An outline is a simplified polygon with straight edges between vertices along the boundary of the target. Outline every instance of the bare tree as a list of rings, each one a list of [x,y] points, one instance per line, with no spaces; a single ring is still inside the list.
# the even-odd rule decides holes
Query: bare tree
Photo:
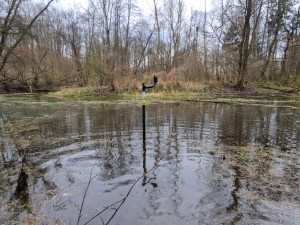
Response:
[[[272,25],[272,27],[276,27],[275,28],[273,32],[273,38],[268,48],[267,57],[265,61],[264,62],[260,75],[261,79],[265,77],[268,70],[270,64],[271,58],[275,53],[277,48],[279,32],[281,30],[282,24],[282,20],[286,11],[287,3],[288,0],[277,0],[275,7],[277,7],[275,14],[274,22]]]
[[[157,34],[158,35],[157,38],[156,55],[156,70],[160,70],[161,69],[160,62],[161,46],[161,32],[160,23],[159,19],[158,8],[156,0],[153,0],[154,6],[155,23],[156,24]]]
[[[247,64],[249,55],[249,48],[250,28],[251,30],[250,24],[250,20],[252,13],[252,0],[246,0],[246,3],[244,17],[244,23],[242,33],[241,44],[240,42],[239,51],[238,70],[238,80],[236,84],[236,88],[239,89],[243,88],[244,79],[246,71]]]
[[[181,34],[183,22],[184,4],[182,0],[167,0],[165,3],[165,16],[169,26],[170,32],[169,31],[170,43],[170,47],[169,52],[173,51],[173,55],[172,66],[176,68],[179,64],[179,50],[181,38]]]
[[[300,8],[299,6],[298,10],[293,12],[292,14],[290,23],[286,23],[284,27],[285,36],[286,42],[283,53],[283,57],[281,63],[281,69],[279,78],[281,79],[283,78],[286,71],[286,63],[288,59],[288,52],[290,48],[290,45],[293,40],[295,35],[294,36],[295,32],[297,37],[297,28],[300,24],[300,20],[299,22],[300,16]],[[296,61],[297,61],[297,59],[293,59]],[[294,76],[297,77],[297,76],[298,75]]]
[[[0,77],[1,75],[0,82],[6,89],[8,84],[9,79],[6,75],[4,69],[7,62],[13,52],[20,43],[25,37],[35,22],[43,13],[50,5],[54,0],[47,1],[49,2],[43,7],[41,9],[27,24],[21,22],[20,8],[22,3],[26,0],[16,0],[8,1],[8,0],[2,3],[5,5],[5,14],[4,18],[1,18],[1,26],[0,31],[1,35],[0,44]]]
[[[207,51],[207,32],[206,28],[207,24],[207,15],[206,4],[206,0],[205,1],[205,8],[204,15],[203,32],[203,43],[204,59],[204,71],[206,79],[209,80],[208,66],[206,65],[208,64],[207,57],[208,57],[207,54],[208,54]]]
[[[238,89],[244,88],[244,80],[254,81],[258,79],[265,80],[271,77],[271,72],[278,75],[271,78],[286,81],[293,80],[300,69],[298,56],[299,18],[295,18],[296,13],[295,0],[242,0],[214,1],[213,11],[209,11],[205,4],[204,11],[191,9],[190,16],[185,12],[184,0],[164,0],[161,6],[158,0],[153,0],[153,11],[151,15],[144,16],[135,4],[135,0],[90,0],[87,9],[78,8],[66,11],[62,8],[53,8],[45,12],[53,0],[48,0],[46,5],[24,0],[2,0],[0,7],[1,12],[0,19],[0,75],[1,89],[20,86],[26,91],[30,85],[37,88],[66,84],[110,86],[113,91],[118,85],[129,79],[139,79],[142,74],[163,71],[168,73],[174,68],[179,68],[174,71],[187,81],[233,81]],[[250,74],[249,69],[259,72]],[[282,59],[275,60],[281,55]]]
[[[221,47],[223,43],[223,39],[225,26],[225,11],[224,0],[220,0],[219,5],[220,3],[220,7],[217,8],[215,12],[211,13],[213,14],[213,17],[210,26],[217,41],[215,52],[215,70],[217,81],[219,81],[221,80],[220,71],[221,51]]]

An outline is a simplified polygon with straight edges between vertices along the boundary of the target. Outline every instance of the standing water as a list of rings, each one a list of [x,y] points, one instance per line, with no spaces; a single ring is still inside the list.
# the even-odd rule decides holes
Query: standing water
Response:
[[[147,131],[146,152],[143,152],[141,106],[135,103],[69,102],[65,102],[35,95],[25,96],[0,96],[0,224],[26,223],[31,224],[77,224],[79,211],[92,169],[94,178],[88,188],[79,224],[83,224],[94,215],[112,203],[124,198],[138,177],[151,169],[158,163],[157,167],[137,183],[120,209],[112,219],[110,224],[130,225],[135,224],[174,224],[299,224],[300,218],[300,109],[206,103],[153,103],[147,106]],[[117,203],[88,224],[101,224],[108,221],[118,206]]]

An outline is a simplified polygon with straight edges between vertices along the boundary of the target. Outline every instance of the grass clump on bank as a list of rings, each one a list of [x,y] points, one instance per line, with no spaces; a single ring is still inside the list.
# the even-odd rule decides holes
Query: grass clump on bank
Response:
[[[51,96],[61,98],[77,99],[80,100],[80,99],[85,100],[92,100],[97,99],[98,95],[98,89],[95,87],[73,87],[69,88],[63,88],[59,91],[52,93],[48,94]]]

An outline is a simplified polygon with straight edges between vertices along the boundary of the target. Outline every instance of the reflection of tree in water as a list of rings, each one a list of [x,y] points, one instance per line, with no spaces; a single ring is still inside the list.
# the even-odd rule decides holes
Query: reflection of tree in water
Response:
[[[291,145],[289,144],[299,142],[297,138],[297,133],[299,133],[299,129],[297,129],[293,123],[297,118],[293,117],[294,113],[289,114],[289,110],[287,109],[260,107],[253,107],[219,105],[220,109],[220,122],[217,124],[219,128],[219,137],[218,144],[237,145],[246,145],[252,142],[259,143],[268,146],[275,146],[279,145],[283,149]]]
[[[202,183],[204,175],[223,174],[219,154],[214,148],[214,154],[208,156],[208,146],[214,144],[237,147],[241,145],[247,148],[247,143],[252,142],[263,143],[262,147],[271,146],[272,150],[261,151],[257,149],[251,149],[236,152],[232,149],[228,150],[226,157],[231,156],[230,160],[225,160],[224,164],[228,162],[233,158],[237,158],[236,163],[249,167],[254,167],[255,163],[259,165],[257,169],[261,176],[252,178],[245,178],[242,168],[232,167],[237,174],[223,179],[229,181],[226,187],[220,186],[222,177],[206,187],[209,191],[216,192],[226,195],[226,200],[233,200],[221,208],[234,214],[243,204],[235,194],[242,190],[238,186],[239,180],[252,179],[254,183],[248,182],[253,191],[261,191],[263,187],[268,190],[266,198],[272,197],[275,189],[279,190],[283,193],[274,195],[277,199],[284,198],[289,199],[288,192],[283,190],[283,186],[289,188],[293,192],[297,193],[297,183],[299,183],[299,168],[297,158],[290,155],[299,147],[299,129],[294,124],[295,119],[300,119],[295,113],[284,109],[272,108],[239,106],[220,104],[183,104],[174,105],[153,104],[148,112],[151,124],[147,152],[141,153],[141,122],[137,117],[140,113],[140,108],[127,106],[121,109],[113,105],[73,107],[69,108],[42,109],[41,115],[48,110],[61,115],[56,117],[32,121],[24,124],[31,124],[39,128],[22,131],[24,140],[32,136],[37,139],[27,143],[35,161],[28,160],[31,167],[38,167],[45,162],[52,161],[47,166],[42,174],[48,174],[47,169],[51,168],[55,160],[54,167],[60,169],[55,171],[65,171],[64,164],[64,159],[73,158],[72,164],[84,160],[98,160],[100,169],[100,179],[113,181],[108,185],[118,187],[131,184],[132,180],[121,181],[113,178],[121,178],[126,175],[133,176],[139,172],[142,164],[144,172],[161,158],[162,153],[167,155],[155,172],[148,175],[142,183],[142,188],[146,190],[141,203],[149,213],[158,216],[166,212],[176,213],[179,217],[184,215],[184,208],[187,200],[185,187],[189,187],[191,179],[185,176],[180,163],[189,154],[199,154],[199,161],[189,161],[190,165],[198,164],[199,170],[191,172],[191,176]],[[17,182],[22,183],[25,170],[19,173],[21,153],[16,150],[22,148],[17,144],[21,142],[15,139],[21,136],[19,132],[12,131],[0,120],[1,126],[1,137],[8,142],[1,141],[1,159],[0,169],[14,176],[14,179],[8,179],[0,178],[6,187],[16,187]],[[30,168],[29,172],[30,178],[29,189],[36,185],[38,192],[45,187],[47,182],[33,176]],[[217,201],[217,196],[212,197],[209,193],[202,209],[197,208],[202,214],[208,204]],[[214,169],[208,172],[202,167],[206,159],[215,159],[210,166],[215,165]],[[78,159],[85,149],[97,152],[82,159]],[[280,180],[280,188],[270,186],[269,178]],[[274,175],[274,168],[281,164],[281,173],[279,178]],[[201,186],[191,188],[206,196],[205,190]],[[67,141],[55,142],[58,137],[62,138],[75,137]],[[70,150],[56,154],[50,152],[55,152],[70,146]],[[35,110],[30,108],[23,111],[28,116]],[[78,184],[75,176],[73,183],[66,183],[72,187]],[[261,159],[252,163],[243,159],[244,156],[250,160]],[[49,143],[47,136],[53,137],[54,143]],[[58,180],[48,178],[50,183]],[[85,142],[87,148],[79,146]],[[253,188],[257,186],[261,185],[261,190]],[[295,201],[300,198],[292,194]],[[3,188],[0,193],[8,193]],[[7,119],[1,115],[2,121]],[[280,148],[275,147],[280,144]],[[55,161],[58,157],[60,161]]]
[[[174,153],[175,167],[173,171],[174,183],[174,189],[173,187],[174,192],[170,194],[170,200],[171,198],[174,204],[174,212],[178,215],[182,214],[181,213],[178,209],[178,207],[182,204],[183,200],[183,199],[182,195],[178,192],[181,186],[182,184],[183,186],[183,181],[181,181],[180,174],[180,172],[182,169],[180,165],[180,161],[178,157],[178,156],[180,152],[178,138],[179,132],[178,134],[177,115],[174,115],[172,127],[172,138],[171,138],[173,146],[172,147],[175,151]]]
[[[172,166],[174,152],[170,150],[176,145],[173,138],[175,135],[180,142],[186,144],[187,150],[192,149],[188,152],[197,152],[196,141],[210,142],[211,138],[215,138],[215,143],[222,145],[227,145],[246,146],[250,142],[257,142],[274,146],[280,143],[297,143],[297,135],[299,135],[299,131],[293,130],[291,124],[280,124],[283,122],[278,122],[273,119],[279,117],[283,120],[283,116],[278,114],[278,109],[255,107],[233,106],[221,104],[210,105],[206,106],[203,104],[204,109],[201,107],[191,107],[188,111],[184,111],[183,107],[175,107],[169,112],[164,115],[164,122],[161,129],[155,129],[165,131],[168,127],[170,135],[167,142],[159,140],[159,143],[163,143],[160,147],[161,150],[165,149],[167,153],[166,156],[170,163],[168,167]],[[242,219],[242,214],[237,212],[240,208],[239,192],[242,187],[240,183],[244,176],[240,167],[233,167],[233,174],[229,175],[230,178],[223,178],[226,180],[230,180],[233,182],[227,184],[229,189],[221,187],[232,200],[225,208],[230,213],[234,213],[232,219],[236,222]],[[235,163],[243,165],[244,152],[231,152],[226,154],[231,154],[236,157]],[[218,157],[220,153],[217,154],[218,160],[215,161],[215,169],[210,173],[214,174],[223,173],[220,163],[221,157]],[[175,118],[176,114],[181,115],[181,118],[176,118],[176,121],[184,121],[184,126],[190,129],[185,129],[175,124],[171,125],[170,121]],[[275,140],[283,130],[285,137],[292,134],[293,140],[285,138]],[[267,163],[267,165],[259,164],[267,171],[272,170],[272,166]],[[274,160],[275,155],[270,153],[270,160]],[[159,209],[157,204],[153,204],[152,209]],[[176,178],[176,170],[175,168],[172,178]],[[154,198],[160,195],[157,192],[151,197]],[[212,129],[216,132],[210,136]],[[160,111],[152,111],[154,115]],[[294,167],[288,170],[296,171]],[[171,189],[172,195],[177,195]],[[165,134],[163,133],[158,135],[161,137]],[[228,160],[223,163],[225,167]],[[176,179],[181,179],[179,174]],[[203,171],[199,171],[199,174],[203,174]],[[284,173],[287,175],[287,168]],[[157,123],[160,123],[159,118]],[[182,135],[185,134],[184,139]]]
[[[56,108],[42,107],[37,108],[30,105],[26,107],[26,105],[20,108],[19,104],[11,109],[7,108],[1,108],[0,121],[0,135],[1,157],[4,164],[0,163],[1,174],[0,179],[0,187],[1,193],[5,193],[5,198],[1,196],[2,202],[6,207],[0,219],[4,218],[5,214],[15,213],[10,219],[20,219],[19,214],[25,211],[30,213],[32,211],[30,194],[36,187],[43,190],[43,182],[45,185],[45,189],[49,191],[48,183],[43,176],[46,172],[38,168],[45,161],[40,159],[45,157],[49,149],[63,145],[67,145],[71,140],[66,141],[62,138],[66,133],[64,128],[65,122],[61,120],[57,120],[55,116],[53,117],[43,116],[52,111],[54,115],[59,115],[60,110]],[[35,195],[35,204],[43,204],[45,196],[37,191],[38,195]],[[11,112],[6,114],[4,110]],[[57,129],[53,130],[54,126]],[[28,215],[25,212],[24,216]]]
[[[9,190],[5,187],[11,187],[15,186],[14,177],[18,177],[16,187],[14,192],[14,196],[19,200],[22,206],[26,209],[30,209],[29,204],[28,176],[28,173],[26,169],[27,163],[27,158],[28,150],[19,150],[20,147],[17,146],[18,141],[14,140],[17,139],[12,131],[12,124],[10,118],[2,110],[0,119],[1,131],[1,154],[3,162],[1,170],[1,176],[0,183],[1,181],[0,190],[3,189],[3,194],[5,189],[6,197],[13,193],[7,193],[8,192],[14,190],[10,188]],[[9,202],[13,202],[13,194],[10,200],[7,199],[8,209],[10,204]],[[18,173],[18,166],[20,157],[21,159],[21,167]]]
[[[114,179],[118,177],[122,176],[131,172],[132,165],[138,164],[138,158],[132,156],[132,146],[128,140],[131,139],[131,132],[124,135],[119,131],[116,132],[111,132],[111,134],[105,133],[111,138],[102,140],[105,144],[101,149],[97,150],[97,155],[99,162],[99,166],[103,168],[99,174],[102,180],[107,180]]]
[[[168,161],[167,168],[162,168],[162,171],[166,169],[172,173],[172,175],[167,177],[162,177],[163,182],[161,184],[159,181],[153,182],[157,176],[155,171],[152,176],[145,179],[142,185],[145,186],[151,184],[149,188],[145,197],[148,200],[145,200],[150,206],[144,209],[148,219],[150,215],[150,208],[152,214],[156,216],[162,216],[165,209],[171,210],[172,206],[172,213],[173,213],[179,216],[181,211],[177,208],[179,207],[183,201],[182,197],[179,193],[181,182],[179,182],[180,178],[180,174],[178,173],[181,169],[178,156],[179,152],[179,143],[178,120],[176,114],[174,115],[166,114],[170,116],[163,118],[163,123],[155,123],[155,128],[156,134],[154,139],[156,143],[151,151],[155,153],[153,157],[156,164],[163,154],[165,155],[164,160]],[[147,161],[145,152],[144,150],[143,159],[143,165],[146,165]],[[167,201],[161,201],[159,195],[164,199],[167,199]],[[144,167],[144,171],[148,169]],[[159,117],[156,118],[160,119]]]
[[[298,162],[300,156],[291,152],[284,152],[278,147],[267,147],[260,145],[250,145],[245,147],[233,146],[229,146],[225,147],[229,160],[229,164],[238,172],[243,182],[247,184],[245,187],[252,198],[259,198],[279,202],[284,201],[295,202],[299,201],[299,195],[297,195],[297,191],[298,187],[300,166]]]
[[[223,164],[223,161],[218,152],[212,150],[214,146],[218,142],[216,139],[220,133],[219,134],[218,126],[221,121],[220,114],[222,114],[223,105],[212,105],[208,104],[206,109],[200,109],[196,129],[191,130],[189,136],[187,136],[187,149],[191,148],[190,153],[199,153],[199,158],[197,161],[197,166],[194,174],[198,177],[200,198],[195,198],[198,203],[196,207],[196,212],[191,213],[201,224],[213,220],[218,221],[222,221],[226,224],[228,220],[238,222],[241,218],[241,214],[237,213],[238,205],[238,192],[240,187],[238,173],[234,176],[233,172],[229,172],[227,166]],[[229,215],[223,216],[226,214],[220,214],[220,211],[227,211]]]

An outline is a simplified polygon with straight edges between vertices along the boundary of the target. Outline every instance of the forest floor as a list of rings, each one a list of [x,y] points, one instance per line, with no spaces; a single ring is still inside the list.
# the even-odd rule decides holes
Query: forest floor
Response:
[[[147,90],[146,101],[181,101],[204,102],[226,103],[233,104],[261,104],[273,106],[288,107],[293,107],[300,108],[300,90],[294,88],[281,86],[248,84],[243,90],[237,90],[232,86],[228,84],[190,84],[187,83],[178,85],[178,87],[166,88],[163,85]],[[51,96],[59,98],[79,100],[86,100],[90,101],[99,100],[112,101],[127,100],[142,100],[142,95],[141,90],[126,90],[112,91],[108,88],[84,87],[73,87],[71,88],[64,88],[59,91],[48,94]]]

